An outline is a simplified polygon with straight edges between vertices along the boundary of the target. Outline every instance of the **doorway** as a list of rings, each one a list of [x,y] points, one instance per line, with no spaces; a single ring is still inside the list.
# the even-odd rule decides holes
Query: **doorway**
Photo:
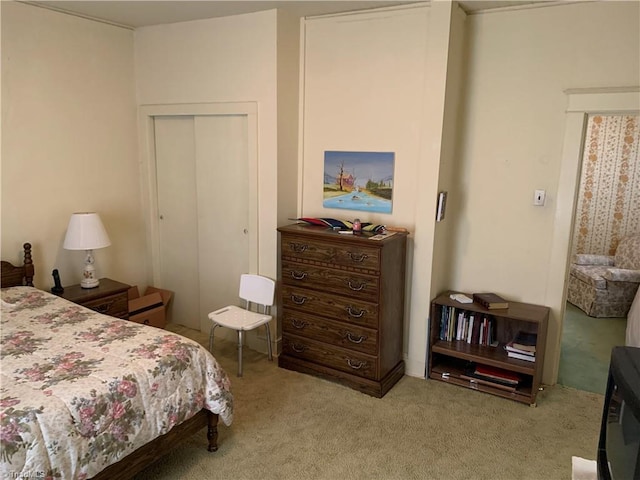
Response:
[[[558,218],[564,218],[566,231],[566,247],[565,280],[573,253],[609,254],[619,238],[624,235],[624,226],[620,219],[621,212],[613,212],[629,199],[620,194],[632,184],[623,184],[612,194],[614,185],[624,172],[617,171],[610,165],[603,171],[600,186],[600,198],[595,198],[599,187],[593,183],[597,176],[595,157],[615,156],[613,139],[596,138],[602,123],[607,115],[612,124],[622,121],[622,116],[637,115],[640,107],[640,96],[636,88],[626,92],[622,90],[605,92],[589,91],[567,92],[569,97],[569,107],[567,111],[564,152],[560,187],[558,193]],[[611,347],[617,344],[624,344],[624,331],[626,319],[614,318],[610,319],[589,317],[578,308],[566,302],[566,282],[563,289],[563,303],[557,379],[559,384],[603,394],[605,388]],[[562,201],[572,206],[572,212],[568,213]],[[603,212],[611,210],[610,221]],[[608,207],[597,207],[597,203],[611,205]],[[601,212],[594,216],[593,210],[599,208]],[[622,134],[622,143],[629,139]]]
[[[148,203],[148,229],[151,247],[150,261],[153,284],[174,291],[171,321],[204,332],[210,331],[207,313],[225,305],[237,303],[239,274],[257,270],[257,156],[256,111],[254,104],[208,104],[194,105],[149,106],[141,108],[141,119],[146,133],[143,165],[148,181],[146,196]]]

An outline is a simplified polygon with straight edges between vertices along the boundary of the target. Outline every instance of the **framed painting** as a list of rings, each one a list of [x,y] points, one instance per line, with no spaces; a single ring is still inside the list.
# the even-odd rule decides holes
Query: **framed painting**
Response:
[[[394,152],[360,152],[338,151],[325,151],[324,160],[323,207],[382,213],[392,213],[394,174]]]

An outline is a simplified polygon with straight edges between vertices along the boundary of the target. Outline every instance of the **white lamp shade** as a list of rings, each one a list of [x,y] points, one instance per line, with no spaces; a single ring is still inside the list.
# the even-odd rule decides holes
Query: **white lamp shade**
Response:
[[[98,214],[91,212],[89,213],[74,213],[71,217],[68,226],[63,248],[69,250],[92,250],[106,247],[111,244],[110,240]]]

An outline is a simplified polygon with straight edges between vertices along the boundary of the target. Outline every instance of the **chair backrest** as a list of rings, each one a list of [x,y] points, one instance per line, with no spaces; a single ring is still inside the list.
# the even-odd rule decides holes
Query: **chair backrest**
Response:
[[[247,301],[265,306],[272,306],[274,302],[275,286],[275,281],[269,278],[263,276],[251,274],[241,274],[239,294],[240,298]]]
[[[640,270],[640,234],[631,235],[624,238],[620,241],[615,254],[615,267],[620,268],[634,270]]]

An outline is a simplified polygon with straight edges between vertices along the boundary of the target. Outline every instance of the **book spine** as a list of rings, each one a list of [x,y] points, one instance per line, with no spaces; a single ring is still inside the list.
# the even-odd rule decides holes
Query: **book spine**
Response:
[[[456,311],[455,307],[452,307],[451,314],[449,321],[447,335],[447,341],[452,341],[456,318]]]
[[[474,322],[474,329],[472,333],[472,343],[474,344],[478,344],[479,342],[479,336],[480,330],[481,320],[480,316],[478,316],[477,321]]]
[[[518,349],[508,344],[503,348],[509,352],[511,352],[519,354],[526,355],[534,357],[535,355],[535,351],[529,351]]]
[[[490,303],[486,301],[482,300],[477,300],[476,299],[477,303],[479,303],[485,308],[489,309],[490,307]]]
[[[507,353],[508,357],[514,358],[531,362],[535,362],[535,356],[526,355],[520,354],[514,352],[508,351]]]

